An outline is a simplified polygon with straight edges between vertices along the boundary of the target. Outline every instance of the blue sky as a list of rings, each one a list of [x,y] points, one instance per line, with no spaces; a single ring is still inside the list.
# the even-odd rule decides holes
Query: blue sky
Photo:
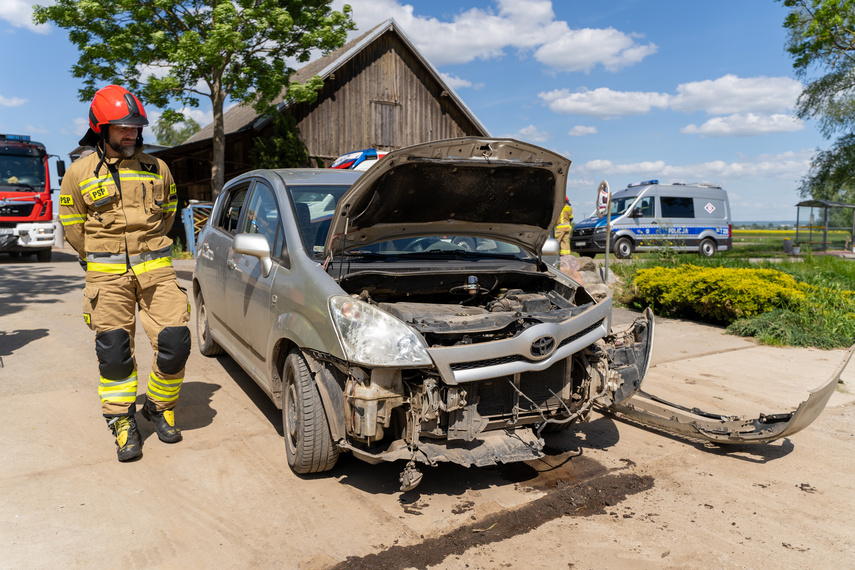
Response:
[[[806,173],[816,148],[827,146],[813,122],[802,123],[793,117],[793,107],[801,88],[784,47],[786,35],[781,25],[787,10],[773,0],[719,0],[712,2],[677,0],[622,0],[598,2],[559,0],[437,0],[407,4],[397,0],[350,0],[359,33],[392,16],[493,135],[529,141],[568,156],[572,160],[567,193],[579,217],[593,208],[596,186],[605,178],[614,191],[638,180],[657,179],[661,182],[715,182],[728,189],[734,220],[794,220],[798,181]],[[85,131],[88,102],[78,101],[79,82],[69,74],[79,55],[63,29],[30,24],[33,0],[0,0],[0,133],[28,134],[65,159]],[[187,113],[203,125],[211,121],[210,107],[203,98],[200,108]],[[150,119],[159,116],[157,110],[148,108]]]

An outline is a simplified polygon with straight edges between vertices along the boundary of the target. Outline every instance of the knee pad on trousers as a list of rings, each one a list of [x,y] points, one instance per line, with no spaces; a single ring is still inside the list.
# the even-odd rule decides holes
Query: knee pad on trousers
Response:
[[[184,367],[189,356],[191,348],[191,340],[189,328],[185,326],[178,327],[166,327],[158,334],[158,345],[157,366],[162,373],[170,375],[179,373]]]
[[[100,375],[107,380],[120,380],[130,377],[135,368],[131,351],[129,333],[122,329],[114,329],[114,330],[98,333],[95,340],[96,352],[99,362]]]

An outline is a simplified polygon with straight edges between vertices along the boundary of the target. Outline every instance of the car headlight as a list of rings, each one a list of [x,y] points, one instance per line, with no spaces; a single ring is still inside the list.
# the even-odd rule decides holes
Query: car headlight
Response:
[[[329,301],[331,314],[348,361],[368,366],[424,366],[432,363],[423,340],[419,335],[404,323],[381,310],[363,301],[345,296],[332,296]]]
[[[594,230],[594,234],[605,234],[607,230],[606,231],[606,227],[599,227]]]

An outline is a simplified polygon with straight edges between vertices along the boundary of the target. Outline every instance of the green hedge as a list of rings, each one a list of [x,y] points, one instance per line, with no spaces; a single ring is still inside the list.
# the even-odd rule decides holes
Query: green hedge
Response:
[[[722,323],[729,323],[741,318],[757,315],[789,303],[799,303],[804,299],[805,293],[793,277],[772,269],[708,268],[691,265],[685,265],[675,268],[660,267],[640,270],[636,273],[634,281],[639,299],[667,314],[678,316],[700,316],[705,320]]]
[[[701,267],[691,265],[684,265],[676,268],[660,267],[638,270],[634,276],[635,290],[633,304],[653,306],[658,314],[700,320],[717,324],[727,324],[729,332],[743,336],[754,336],[763,343],[836,348],[849,346],[855,336],[855,292],[834,287],[824,287],[797,281],[791,276],[775,269],[755,268]]]

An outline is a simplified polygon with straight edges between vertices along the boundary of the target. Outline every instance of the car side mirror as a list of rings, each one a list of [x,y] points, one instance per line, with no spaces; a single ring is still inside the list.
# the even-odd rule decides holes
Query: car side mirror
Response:
[[[548,237],[541,249],[541,256],[558,256],[560,252],[560,244],[558,240],[552,237]]]
[[[638,218],[643,217],[643,212],[641,208],[636,207],[633,210],[630,217],[634,218]]]
[[[66,170],[65,164],[63,160],[57,160],[56,164],[56,168],[58,176],[60,180],[65,176]]]
[[[234,236],[232,247],[234,252],[240,254],[247,255],[258,258],[261,263],[262,273],[262,277],[268,277],[273,268],[273,262],[271,255],[269,242],[265,236],[258,234],[252,234],[245,233]]]

